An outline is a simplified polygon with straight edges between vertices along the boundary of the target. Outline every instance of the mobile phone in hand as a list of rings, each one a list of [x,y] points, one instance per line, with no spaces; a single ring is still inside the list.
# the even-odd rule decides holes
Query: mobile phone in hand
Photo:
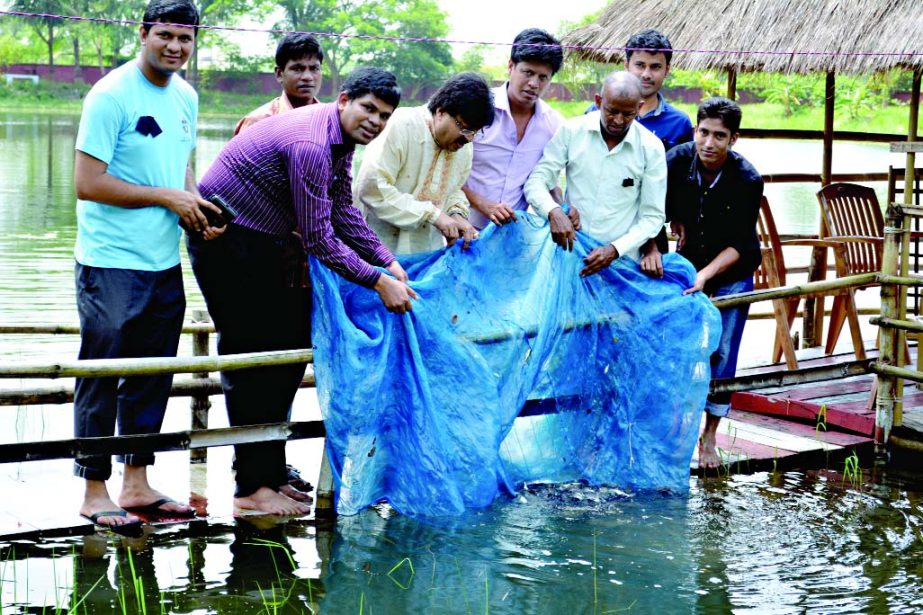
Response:
[[[239,213],[219,195],[213,194],[206,199],[215,205],[222,211],[219,215],[209,209],[202,208],[208,221],[209,226],[216,228],[221,228],[225,226],[236,218]]]

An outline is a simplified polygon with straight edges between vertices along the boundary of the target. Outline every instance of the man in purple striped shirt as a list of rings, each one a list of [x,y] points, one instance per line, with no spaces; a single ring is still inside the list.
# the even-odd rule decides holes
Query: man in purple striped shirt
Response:
[[[220,239],[208,242],[190,235],[188,244],[192,266],[219,334],[218,353],[222,354],[308,348],[311,342],[311,295],[304,278],[306,251],[350,281],[374,289],[388,310],[399,313],[409,311],[416,294],[407,284],[407,274],[368,226],[352,203],[351,166],[355,144],[365,145],[381,133],[402,96],[394,75],[380,69],[362,68],[349,75],[335,103],[311,105],[265,119],[228,142],[199,183],[203,195],[220,195],[238,214]],[[290,416],[291,405],[307,366],[299,364],[224,372],[221,377],[231,426],[283,422]],[[310,509],[287,483],[284,442],[275,441],[235,446],[236,483],[235,508],[272,514],[291,515],[308,513]],[[390,276],[375,268],[386,268]]]

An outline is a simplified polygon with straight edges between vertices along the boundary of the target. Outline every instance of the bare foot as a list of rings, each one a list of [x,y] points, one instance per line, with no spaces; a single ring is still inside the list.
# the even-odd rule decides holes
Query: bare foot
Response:
[[[101,512],[114,512],[122,510],[109,496],[104,482],[87,480],[86,484],[85,497],[80,509],[80,514],[88,518]],[[112,527],[128,524],[135,524],[139,522],[139,518],[130,514],[125,515],[107,515],[96,517],[95,521],[98,525]]]
[[[298,502],[308,503],[310,504],[313,500],[309,493],[300,490],[289,484],[279,485],[278,492]]]
[[[158,506],[158,510],[165,513],[175,513],[183,515],[187,515],[194,512],[194,509],[187,505],[173,500],[166,495],[149,487],[147,489],[139,490],[129,490],[123,489],[119,497],[119,504],[124,508],[141,508],[167,497],[167,501]]]
[[[148,482],[147,471],[147,466],[137,466],[125,465],[122,488],[118,501],[121,506],[127,508],[142,508],[164,498],[170,500],[158,506],[158,513],[176,513],[180,515],[189,515],[194,514],[194,510],[187,505],[174,501],[168,496],[152,488]]]
[[[699,441],[698,456],[699,467],[704,469],[717,468],[721,465],[720,459],[717,452],[716,443],[716,439],[703,434]]]
[[[248,496],[234,498],[234,506],[238,509],[250,511],[255,511],[268,514],[294,516],[308,514],[310,510],[310,506],[300,503],[285,495],[266,487],[262,487]]]

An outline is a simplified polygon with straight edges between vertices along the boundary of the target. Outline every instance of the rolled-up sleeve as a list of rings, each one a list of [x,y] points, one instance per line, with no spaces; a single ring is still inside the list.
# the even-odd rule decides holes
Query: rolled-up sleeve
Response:
[[[558,129],[553,137],[545,146],[541,160],[529,176],[524,187],[524,195],[527,201],[540,217],[547,220],[552,210],[560,207],[551,196],[549,191],[558,185],[560,174],[567,164],[570,138],[570,129],[565,125]]]

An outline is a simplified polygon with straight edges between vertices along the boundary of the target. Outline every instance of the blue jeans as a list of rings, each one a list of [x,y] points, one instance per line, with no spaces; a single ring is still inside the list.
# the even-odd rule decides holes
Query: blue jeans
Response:
[[[738,358],[739,347],[749,311],[749,304],[721,310],[722,332],[718,348],[711,356],[711,378],[731,378],[735,376]],[[726,417],[730,410],[730,393],[709,394],[706,402],[705,409],[709,414],[720,417]],[[752,291],[754,286],[752,276],[744,280],[730,283],[717,289],[713,296],[718,297]]]

